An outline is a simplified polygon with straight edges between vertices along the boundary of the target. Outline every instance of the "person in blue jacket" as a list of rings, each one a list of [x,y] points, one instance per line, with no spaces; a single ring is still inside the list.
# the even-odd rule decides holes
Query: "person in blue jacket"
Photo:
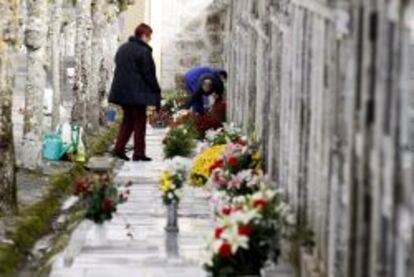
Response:
[[[215,92],[218,95],[224,95],[224,83],[227,79],[227,73],[225,70],[208,67],[198,67],[192,69],[185,74],[184,78],[190,95],[191,95],[190,106],[195,113],[204,114],[209,107],[208,96]]]

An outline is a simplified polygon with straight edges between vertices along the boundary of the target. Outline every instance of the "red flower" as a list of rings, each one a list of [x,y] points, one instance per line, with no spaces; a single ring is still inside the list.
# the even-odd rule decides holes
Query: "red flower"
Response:
[[[224,241],[219,250],[219,252],[220,256],[223,257],[230,257],[232,254],[231,249],[231,245],[229,243],[225,242]]]
[[[90,187],[90,184],[88,180],[80,180],[76,182],[75,183],[75,195],[79,195],[83,193],[88,191]]]
[[[228,164],[233,167],[236,166],[237,166],[238,162],[237,158],[233,157],[230,157],[228,160]]]
[[[224,228],[216,228],[215,233],[215,237],[216,239],[220,239],[221,236],[224,230]]]
[[[114,205],[113,201],[109,199],[105,199],[103,202],[102,207],[105,211],[112,211],[114,209]]]
[[[222,214],[225,215],[230,215],[232,211],[230,207],[224,207],[222,210]]]
[[[247,226],[239,226],[238,231],[239,235],[249,236],[253,233],[253,229],[251,227]]]
[[[262,199],[257,199],[259,200],[255,200],[253,204],[254,207],[256,208],[260,207],[260,208],[264,207],[267,203],[266,201]]]
[[[216,169],[221,168],[223,166],[223,162],[220,158],[220,160],[217,160],[210,168],[210,173],[211,173]]]

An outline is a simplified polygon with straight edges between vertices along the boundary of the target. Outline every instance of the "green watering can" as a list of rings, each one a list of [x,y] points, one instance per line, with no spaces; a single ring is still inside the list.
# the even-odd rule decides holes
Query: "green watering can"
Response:
[[[49,133],[44,135],[43,142],[43,148],[42,155],[44,159],[53,161],[57,161],[61,159],[65,154],[69,152],[77,149],[79,142],[79,126],[71,126],[71,132],[72,144],[64,144],[62,139],[61,130],[55,133]]]

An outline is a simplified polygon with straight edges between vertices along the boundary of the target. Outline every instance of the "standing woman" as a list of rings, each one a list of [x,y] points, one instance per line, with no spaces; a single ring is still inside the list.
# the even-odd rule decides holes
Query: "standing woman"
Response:
[[[119,130],[117,141],[113,151],[113,155],[118,158],[128,161],[129,159],[126,154],[125,148],[133,132],[134,134],[134,150],[133,161],[152,161],[146,156],[145,149],[145,141],[147,117],[146,112],[148,106],[155,106],[158,112],[160,107],[161,90],[156,77],[156,73],[155,64],[152,55],[152,49],[148,44],[151,38],[153,32],[151,27],[145,24],[141,24],[136,28],[135,35],[119,48],[115,58],[116,68],[109,98],[109,102],[121,106],[124,114],[123,120]]]

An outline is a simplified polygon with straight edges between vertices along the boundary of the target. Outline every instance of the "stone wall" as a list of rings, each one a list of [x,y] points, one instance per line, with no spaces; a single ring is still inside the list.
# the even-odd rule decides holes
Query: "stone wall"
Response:
[[[311,255],[317,269],[322,275],[335,277],[402,276],[414,276],[413,266],[414,242],[412,237],[414,218],[414,85],[414,65],[413,14],[406,12],[411,1],[291,0],[228,0],[225,46],[225,63],[230,73],[228,97],[229,103],[229,117],[247,130],[252,126],[263,143],[267,171],[284,191],[297,216],[298,225],[313,230],[316,246]]]
[[[151,2],[151,9],[160,8],[152,12],[151,19],[151,23],[155,29],[155,56],[159,63],[159,75],[162,87],[167,90],[182,86],[182,77],[184,73],[192,67],[202,65],[220,67],[223,63],[223,39],[224,23],[226,11],[220,1],[190,0],[160,0]],[[160,31],[162,35],[157,35]],[[159,51],[156,45],[159,45]]]

